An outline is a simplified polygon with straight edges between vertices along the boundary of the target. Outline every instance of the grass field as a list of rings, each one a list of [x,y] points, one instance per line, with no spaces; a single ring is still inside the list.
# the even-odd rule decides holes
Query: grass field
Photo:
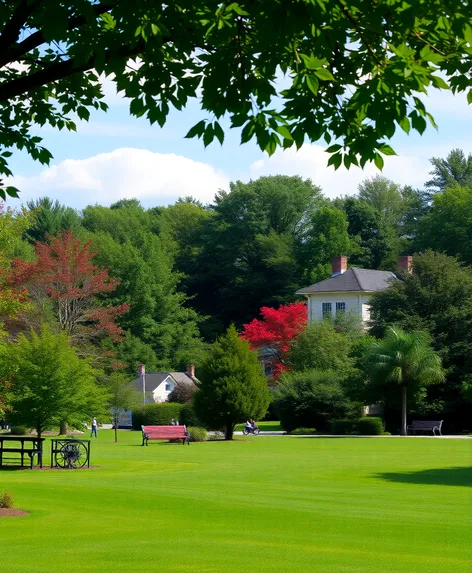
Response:
[[[435,439],[336,439],[279,437],[255,437],[228,442],[209,442],[189,445],[151,443],[150,447],[141,447],[140,432],[120,432],[120,443],[114,445],[111,432],[102,431],[92,445],[92,463],[100,468],[80,471],[0,471],[0,488],[12,491],[17,506],[32,513],[24,518],[0,518],[0,573],[168,573],[243,573],[250,570],[259,573],[470,573],[472,569],[472,440]]]

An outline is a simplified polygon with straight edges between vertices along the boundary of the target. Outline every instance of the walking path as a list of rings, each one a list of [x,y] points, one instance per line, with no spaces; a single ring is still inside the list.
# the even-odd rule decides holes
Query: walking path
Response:
[[[432,438],[455,439],[472,439],[472,436],[466,435],[445,435],[441,436],[425,435],[411,435],[407,436],[393,435],[323,435],[318,434],[314,435],[290,435],[282,431],[272,432],[265,432],[261,431],[259,436],[283,436],[297,438],[295,437],[312,438],[406,438]],[[237,431],[233,434],[237,436],[242,436],[244,432]],[[251,437],[257,437],[255,436],[250,436]]]

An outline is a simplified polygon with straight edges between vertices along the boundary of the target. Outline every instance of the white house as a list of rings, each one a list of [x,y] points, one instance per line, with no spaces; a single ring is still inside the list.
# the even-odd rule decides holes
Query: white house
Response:
[[[349,312],[360,317],[365,325],[370,319],[370,308],[369,303],[371,295],[375,292],[388,288],[398,277],[392,272],[358,268],[347,268],[347,256],[340,256],[332,258],[332,276],[303,289],[299,290],[295,293],[307,297],[308,323],[328,316],[333,317],[342,312]],[[398,261],[398,266],[407,272],[411,272],[412,256],[401,256]]]
[[[170,394],[177,384],[188,384],[193,386],[196,380],[195,373],[195,369],[193,364],[188,364],[186,372],[154,372],[146,373],[143,364],[139,369],[139,376],[135,379],[134,384],[136,391],[140,393],[143,397],[143,402],[148,403],[153,403],[165,402]]]

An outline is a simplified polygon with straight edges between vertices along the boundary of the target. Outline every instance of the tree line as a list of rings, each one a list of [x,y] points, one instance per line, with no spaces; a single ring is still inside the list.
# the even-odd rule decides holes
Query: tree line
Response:
[[[428,331],[447,369],[446,382],[431,392],[424,413],[445,407],[466,419],[468,409],[459,405],[460,396],[467,396],[472,368],[469,346],[472,257],[470,249],[472,190],[472,158],[455,149],[445,159],[432,158],[432,176],[422,191],[399,185],[379,175],[360,184],[357,195],[330,200],[309,180],[285,176],[264,177],[248,183],[233,182],[229,191],[219,191],[209,206],[187,196],[169,206],[146,209],[135,199],[123,199],[108,207],[93,205],[79,212],[46,197],[30,202],[19,212],[3,209],[0,216],[1,282],[0,310],[7,353],[33,330],[46,343],[51,332],[66,335],[76,352],[95,371],[95,380],[115,378],[105,393],[116,387],[117,372],[129,380],[141,362],[150,370],[180,370],[189,362],[203,364],[209,346],[234,322],[238,330],[260,316],[261,308],[272,309],[295,302],[295,290],[331,275],[330,257],[347,254],[352,265],[395,271],[398,255],[416,253],[414,274],[373,298],[371,335],[382,337],[390,325]],[[8,388],[11,372],[2,373],[3,384]]]

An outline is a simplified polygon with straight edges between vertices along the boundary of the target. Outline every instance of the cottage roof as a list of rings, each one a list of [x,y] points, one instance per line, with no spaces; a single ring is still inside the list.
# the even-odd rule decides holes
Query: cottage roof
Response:
[[[194,384],[194,381],[185,372],[157,372],[153,373],[145,373],[145,392],[152,392],[169,377],[170,381],[179,384]],[[135,378],[134,384],[136,391],[143,392],[142,377]]]
[[[386,289],[391,285],[392,281],[397,280],[396,275],[389,271],[384,271],[356,268],[351,268],[341,274],[336,275],[305,288],[298,290],[295,294],[315,294],[341,292],[374,292]]]

